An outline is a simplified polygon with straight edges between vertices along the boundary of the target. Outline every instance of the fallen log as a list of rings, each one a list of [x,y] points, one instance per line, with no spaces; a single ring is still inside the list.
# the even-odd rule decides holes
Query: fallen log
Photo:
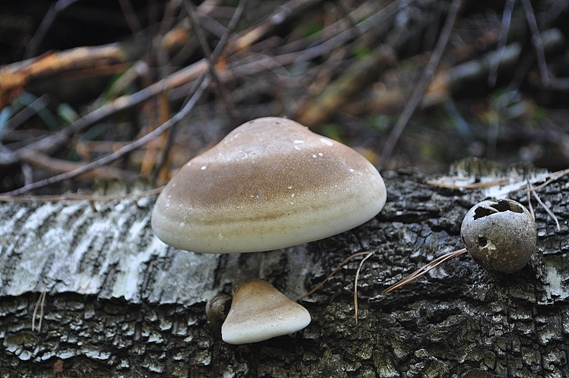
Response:
[[[488,185],[450,185],[444,180],[429,180],[415,172],[384,172],[389,201],[378,217],[351,231],[316,242],[272,252],[228,255],[197,254],[168,247],[155,237],[150,226],[150,216],[156,196],[96,197],[62,197],[60,201],[0,202],[0,372],[2,376],[40,377],[62,372],[71,376],[85,375],[93,377],[124,376],[221,377],[277,377],[520,376],[568,376],[567,341],[569,330],[569,178],[562,175],[536,192],[558,219],[560,229],[541,206],[532,200],[538,231],[538,247],[529,264],[516,274],[502,275],[483,270],[466,255],[453,259],[416,282],[390,294],[382,293],[388,286],[442,254],[464,247],[459,236],[461,221],[469,208],[487,195]],[[206,318],[205,303],[219,293],[230,294],[237,284],[252,278],[264,278],[294,300],[321,282],[337,264],[354,252],[374,252],[363,265],[358,281],[359,322],[354,322],[354,281],[361,257],[347,263],[315,293],[300,302],[312,313],[312,323],[301,332],[254,344],[235,346],[222,343],[217,330]],[[527,205],[527,192],[518,189],[509,196]],[[116,193],[111,183],[92,196]],[[131,187],[128,192],[140,192],[144,187]],[[492,182],[479,175],[472,180]]]

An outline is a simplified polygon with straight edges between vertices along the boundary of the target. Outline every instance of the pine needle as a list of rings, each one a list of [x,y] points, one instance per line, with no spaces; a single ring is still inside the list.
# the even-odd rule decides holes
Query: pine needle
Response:
[[[354,283],[354,314],[356,325],[358,324],[358,299],[357,295],[358,281],[360,271],[365,261],[373,255],[373,252],[368,252],[368,254],[365,258],[364,257],[360,263],[356,272]]]
[[[358,252],[351,255],[341,262],[323,281],[307,293],[300,297],[299,300],[302,300],[315,292],[319,289],[333,276],[337,273],[337,271],[352,259],[358,256],[370,254],[374,253],[372,252],[365,251],[363,252]]]
[[[424,266],[418,269],[409,275],[383,291],[384,295],[410,283],[416,280],[438,266],[447,261],[455,257],[463,254],[467,252],[466,248],[464,248],[459,250],[448,253],[437,258],[431,262]]]

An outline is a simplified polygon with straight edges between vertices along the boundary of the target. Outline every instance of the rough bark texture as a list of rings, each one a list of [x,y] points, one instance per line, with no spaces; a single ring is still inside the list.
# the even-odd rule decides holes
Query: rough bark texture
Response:
[[[493,274],[477,266],[467,254],[450,261],[422,279],[386,296],[381,290],[440,255],[463,247],[458,233],[465,212],[483,197],[482,192],[444,189],[425,184],[420,174],[399,172],[384,175],[388,191],[388,203],[379,216],[356,229],[328,239],[280,251],[225,256],[196,254],[169,248],[155,238],[150,227],[150,213],[156,197],[108,202],[0,203],[0,377],[86,376],[259,377],[560,377],[569,376],[568,357],[569,317],[569,182],[566,177],[552,183],[538,193],[560,220],[561,231],[543,209],[537,206],[538,249],[528,265],[518,273],[507,275]],[[364,263],[359,281],[359,324],[355,325],[353,297],[354,279],[361,257],[347,264],[317,292],[301,303],[312,313],[312,323],[302,332],[256,344],[237,346],[223,344],[216,329],[206,320],[205,303],[219,292],[230,293],[234,286],[247,279],[264,278],[294,299],[323,280],[340,261],[358,250],[376,252]],[[47,291],[41,331],[32,330],[32,315],[41,291]],[[525,193],[520,191],[511,197],[527,204]]]

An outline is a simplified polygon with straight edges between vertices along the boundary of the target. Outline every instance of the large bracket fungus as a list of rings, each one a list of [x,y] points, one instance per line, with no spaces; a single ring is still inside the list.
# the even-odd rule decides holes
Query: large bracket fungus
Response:
[[[158,199],[152,215],[152,226],[155,233],[162,241],[177,248],[204,253],[235,253],[274,250],[325,238],[351,229],[373,218],[384,206],[386,199],[385,185],[376,168],[363,157],[352,149],[338,142],[313,133],[301,124],[287,119],[268,117],[247,122],[231,132],[217,145],[193,159],[182,167],[164,189]]]

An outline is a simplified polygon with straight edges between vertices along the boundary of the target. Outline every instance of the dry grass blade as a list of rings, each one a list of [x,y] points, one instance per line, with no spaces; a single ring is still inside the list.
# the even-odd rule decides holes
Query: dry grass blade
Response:
[[[451,252],[437,258],[431,262],[417,270],[393,285],[384,290],[383,293],[386,294],[393,291],[414,281],[440,265],[445,262],[455,257],[463,254],[467,252],[466,248],[465,248],[452,252]]]
[[[357,291],[359,274],[362,267],[366,260],[370,258],[373,254],[373,252],[369,252],[367,256],[361,261],[356,272],[354,283],[354,315],[356,324],[358,324],[358,304]]]
[[[319,284],[307,293],[300,297],[299,300],[302,300],[315,292],[323,286],[330,278],[336,274],[339,269],[352,259],[358,256],[370,254],[373,252],[369,252],[365,251],[366,252],[361,252],[355,253],[351,255],[342,261],[324,280]]]
[[[530,191],[533,195],[537,202],[541,205],[551,218],[555,221],[557,229],[559,232],[561,230],[560,225],[558,219],[548,206],[542,201],[531,184],[531,183],[528,182],[528,186]],[[529,199],[528,202],[529,204]]]
[[[533,207],[531,201],[531,193],[532,191],[531,184],[528,179],[527,183],[526,187],[527,187],[526,193],[528,206],[530,213],[533,219],[535,220],[535,215]]]
[[[45,287],[40,294],[40,295],[37,302],[36,303],[32,316],[32,331],[37,330],[40,333],[41,329],[44,313],[44,307],[46,296],[46,290]],[[39,319],[38,325],[36,330],[35,323],[38,309],[40,310]]]

